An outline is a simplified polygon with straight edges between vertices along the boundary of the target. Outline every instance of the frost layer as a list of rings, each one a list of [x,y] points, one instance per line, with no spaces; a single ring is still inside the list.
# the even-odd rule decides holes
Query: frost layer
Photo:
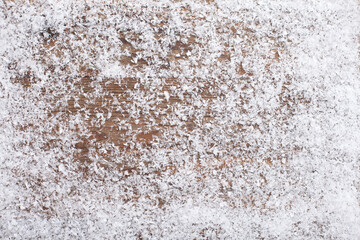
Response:
[[[46,1],[17,2],[5,1],[0,2],[0,111],[0,191],[0,232],[3,237],[27,238],[92,239],[105,238],[180,239],[223,238],[236,239],[357,239],[360,235],[360,188],[359,159],[360,155],[359,42],[360,15],[358,1],[229,1],[125,1],[116,2]]]

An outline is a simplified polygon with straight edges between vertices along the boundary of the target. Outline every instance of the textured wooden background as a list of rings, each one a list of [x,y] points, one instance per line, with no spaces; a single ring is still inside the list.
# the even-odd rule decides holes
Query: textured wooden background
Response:
[[[174,175],[185,169],[191,169],[198,172],[197,180],[199,184],[220,172],[234,171],[238,165],[263,165],[284,164],[286,158],[299,149],[295,144],[274,148],[264,145],[261,140],[269,135],[270,121],[275,121],[278,126],[286,128],[291,120],[294,109],[300,105],[306,107],[310,100],[300,92],[291,92],[291,76],[285,75],[286,80],[279,84],[279,79],[271,78],[272,72],[290,57],[275,30],[266,36],[258,36],[256,28],[259,23],[247,24],[237,20],[219,16],[213,21],[206,19],[205,14],[212,14],[216,16],[217,12],[193,12],[186,7],[176,10],[185,24],[195,27],[186,33],[168,33],[173,29],[169,20],[174,14],[166,8],[152,9],[144,5],[141,11],[132,9],[131,5],[123,4],[117,13],[153,29],[153,40],[165,48],[154,50],[152,56],[141,56],[144,49],[135,47],[146,41],[144,35],[130,26],[126,29],[117,29],[114,35],[104,35],[102,31],[94,32],[88,18],[99,18],[99,24],[107,28],[116,29],[101,11],[91,12],[91,8],[85,8],[84,15],[60,33],[50,26],[39,33],[41,44],[36,46],[38,60],[44,65],[44,72],[48,77],[47,83],[41,87],[35,73],[28,72],[20,73],[12,80],[31,92],[37,92],[32,97],[45,104],[48,117],[41,125],[47,126],[42,133],[46,141],[41,144],[41,150],[64,149],[59,161],[67,166],[69,157],[78,167],[77,171],[85,180],[97,175],[89,168],[94,162],[105,170],[118,172],[125,179],[133,174],[157,176]],[[251,113],[247,106],[257,98],[256,91],[262,91],[262,83],[258,81],[259,76],[267,78],[267,83],[280,87],[281,92],[276,96],[280,105],[271,111],[264,109],[255,116],[263,122],[249,120],[240,123],[222,120],[233,114],[238,115]],[[126,70],[127,76],[111,77],[104,76],[102,66],[96,66],[85,58],[96,60],[99,55],[115,48],[124,54],[113,54],[110,58],[121,68]],[[155,156],[147,159],[148,154],[154,154],[159,151],[171,153],[174,149],[184,152],[193,159],[191,164],[168,161],[165,165],[154,163]],[[242,60],[248,57],[257,59],[263,63],[259,73],[253,72],[249,66],[245,67]],[[194,28],[202,22],[215,36],[207,38],[195,35]],[[201,78],[190,76],[180,77],[184,67],[194,72],[208,70],[208,76]],[[190,136],[197,136],[199,141],[207,141],[207,149],[200,153]],[[229,92],[239,93],[232,109],[225,109]],[[231,189],[233,184],[230,176],[219,183],[223,189]],[[64,147],[64,137],[67,133],[76,143]],[[19,127],[25,131],[34,131],[38,126],[29,125]],[[242,203],[254,205],[255,198],[248,196]],[[266,193],[260,201],[263,207],[270,194]],[[214,52],[211,48],[215,40],[220,49]],[[260,174],[259,178],[264,187],[268,180]],[[139,198],[139,193],[134,192],[127,200]],[[153,72],[152,77],[144,77],[147,68]],[[159,206],[165,205],[165,200],[159,199]],[[104,4],[103,8],[112,9],[112,5]],[[168,40],[171,34],[178,40]],[[265,43],[269,48],[258,49]],[[9,68],[17,69],[15,62]],[[156,18],[155,23],[146,19]],[[258,134],[258,139],[254,138],[254,133]]]

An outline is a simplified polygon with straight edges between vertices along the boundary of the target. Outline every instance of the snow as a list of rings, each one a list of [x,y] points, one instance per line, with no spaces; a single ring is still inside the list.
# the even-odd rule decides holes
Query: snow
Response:
[[[359,65],[360,8],[357,0],[313,0],[273,1],[263,0],[167,1],[54,1],[37,0],[20,2],[2,1],[0,5],[0,231],[2,238],[112,239],[360,239],[360,76]]]

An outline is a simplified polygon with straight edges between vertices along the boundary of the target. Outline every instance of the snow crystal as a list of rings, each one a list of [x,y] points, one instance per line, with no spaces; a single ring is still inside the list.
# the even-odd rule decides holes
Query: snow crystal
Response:
[[[2,238],[120,239],[359,239],[360,233],[360,81],[359,63],[360,9],[358,0],[295,0],[289,1],[251,0],[139,1],[135,0],[113,1],[17,1],[4,0],[0,4],[0,223]]]

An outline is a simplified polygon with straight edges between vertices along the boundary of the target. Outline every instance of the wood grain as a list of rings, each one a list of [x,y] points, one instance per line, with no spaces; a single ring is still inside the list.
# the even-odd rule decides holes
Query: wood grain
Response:
[[[118,172],[123,180],[135,175],[156,177],[181,175],[185,169],[197,172],[197,181],[200,185],[213,178],[219,173],[236,172],[239,166],[261,166],[283,165],[282,161],[298,150],[298,146],[291,145],[278,148],[264,147],[261,139],[269,134],[270,118],[276,119],[279,126],[286,126],[291,120],[296,106],[302,105],[306,107],[310,102],[302,92],[291,92],[292,76],[287,76],[278,95],[279,105],[273,112],[257,112],[262,123],[249,121],[238,123],[228,121],[225,125],[221,122],[230,114],[250,114],[247,105],[257,97],[253,91],[263,88],[257,82],[257,73],[244,66],[243,59],[254,54],[256,42],[268,42],[273,47],[257,54],[264,63],[262,73],[275,87],[280,79],[271,78],[272,67],[277,66],[286,58],[287,52],[276,37],[269,36],[264,38],[256,35],[256,30],[252,29],[244,23],[223,17],[220,21],[212,22],[186,8],[181,8],[183,22],[194,26],[200,23],[215,25],[216,39],[222,48],[210,66],[207,60],[213,39],[202,38],[192,33],[188,34],[182,33],[175,34],[178,40],[174,40],[166,45],[166,54],[160,49],[154,51],[152,56],[142,56],[143,49],[137,46],[144,42],[144,36],[130,27],[117,32],[111,39],[100,32],[95,36],[89,29],[86,12],[82,19],[78,19],[61,34],[56,29],[49,27],[38,35],[42,40],[41,45],[36,46],[42,64],[51,84],[41,89],[41,94],[37,97],[47,105],[48,121],[55,118],[58,122],[48,130],[48,142],[42,146],[44,150],[62,148],[63,127],[76,141],[68,151],[73,164],[77,166],[77,171],[85,179],[91,179],[96,175],[89,167],[94,163],[107,171]],[[165,8],[156,11],[145,6],[141,12],[133,10],[130,5],[122,4],[121,13],[128,18],[137,20],[154,29],[154,38],[162,47],[171,29],[170,23],[171,13]],[[101,54],[95,51],[100,41],[105,44],[109,51],[113,48],[112,42],[117,42],[120,51],[127,54],[115,54],[111,57],[118,67],[126,70],[128,76],[112,77],[104,76],[102,68],[88,63],[88,59],[82,58],[96,59]],[[191,163],[170,161],[163,165],[148,161],[145,156],[167,151],[169,156],[177,152],[184,152],[192,158]],[[12,81],[30,92],[34,90],[40,82],[34,73],[28,72],[19,74]],[[218,107],[215,103],[226,102],[228,92],[239,92],[237,102],[233,110],[226,110],[226,104]],[[185,66],[195,72],[209,68],[208,77],[179,77]],[[224,192],[232,188],[233,184],[231,177],[224,177],[224,181],[218,181]],[[244,206],[254,205],[255,200],[253,196],[242,196]],[[206,141],[208,145],[201,153],[197,148],[194,137],[199,141]],[[158,77],[141,77],[147,69],[157,73]],[[104,26],[108,26],[107,19],[100,11],[96,13]],[[139,199],[139,194],[122,197],[125,202]],[[243,43],[243,49],[239,58],[239,50],[234,42],[240,39]],[[238,207],[239,203],[224,195],[224,199],[231,203],[233,207]],[[159,209],[166,205],[166,199],[157,199]],[[158,18],[157,24],[145,21],[148,16]],[[270,195],[265,194],[260,201],[262,208]],[[262,182],[261,189],[268,183],[265,176],[259,176]],[[16,72],[16,62],[8,66]],[[182,89],[192,85],[192,89],[186,92]],[[258,140],[253,138],[255,132],[259,134]],[[216,153],[215,148],[219,148],[223,153]],[[20,131],[33,126],[23,126]],[[65,59],[73,53],[73,58]],[[192,54],[199,56],[192,59]],[[206,1],[209,5],[213,1]]]

